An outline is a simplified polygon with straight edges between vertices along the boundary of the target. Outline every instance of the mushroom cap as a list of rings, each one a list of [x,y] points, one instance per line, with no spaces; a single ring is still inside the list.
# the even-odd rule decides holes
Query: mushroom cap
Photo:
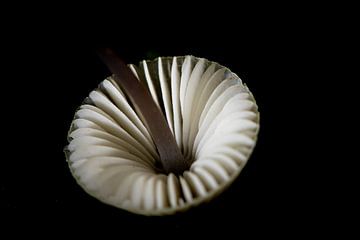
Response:
[[[259,114],[255,100],[250,91],[237,75],[218,63],[191,56],[181,57],[162,57],[149,61],[143,61],[138,65],[129,65],[135,76],[147,86],[155,102],[162,111],[180,149],[187,160],[191,162],[191,167],[180,175],[163,173],[156,148],[141,116],[115,81],[110,77],[101,82],[97,88],[91,92],[76,112],[68,134],[69,145],[64,150],[71,171],[80,186],[92,196],[105,203],[134,213],[146,215],[165,215],[187,210],[191,207],[210,200],[227,188],[238,176],[249,158],[256,144],[259,127]]]

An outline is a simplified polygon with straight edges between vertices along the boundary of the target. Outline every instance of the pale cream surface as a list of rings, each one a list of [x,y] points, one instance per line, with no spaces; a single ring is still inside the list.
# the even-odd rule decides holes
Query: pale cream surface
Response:
[[[246,163],[255,145],[259,128],[259,115],[253,95],[236,74],[214,62],[191,56],[184,57],[166,57],[141,62],[139,66],[129,65],[136,76],[147,85],[154,100],[163,111],[172,132],[185,157],[193,161],[191,168],[180,176],[160,174],[155,164],[159,159],[154,143],[137,110],[132,107],[118,85],[110,78],[103,81],[98,88],[89,94],[89,99],[77,111],[69,133],[68,158],[70,169],[80,185],[91,195],[103,202],[136,213],[148,215],[172,214],[208,200],[220,193],[237,177]]]

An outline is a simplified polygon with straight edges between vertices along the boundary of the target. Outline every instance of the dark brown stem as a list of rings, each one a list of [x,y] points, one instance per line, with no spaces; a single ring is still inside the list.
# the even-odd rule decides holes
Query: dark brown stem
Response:
[[[122,87],[134,106],[135,106],[142,116],[157,148],[164,170],[168,173],[172,172],[179,174],[186,170],[188,166],[180,150],[177,145],[174,137],[167,123],[163,114],[159,108],[155,103],[149,92],[143,84],[139,81],[137,79],[130,69],[111,49],[106,48],[104,49],[99,49],[98,53],[100,57],[114,75],[114,78],[118,85]]]

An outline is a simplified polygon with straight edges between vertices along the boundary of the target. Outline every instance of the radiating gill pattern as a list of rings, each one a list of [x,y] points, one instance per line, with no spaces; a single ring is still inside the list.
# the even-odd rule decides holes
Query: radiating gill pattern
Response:
[[[183,57],[163,57],[150,61],[143,61],[138,65],[129,65],[135,76],[147,86],[155,102],[163,112],[179,147],[186,158],[192,162],[191,167],[181,175],[167,174],[162,173],[157,150],[141,116],[114,80],[110,77],[101,82],[97,89],[91,92],[76,112],[69,133],[69,144],[65,150],[70,168],[77,181],[89,194],[103,202],[135,213],[149,215],[164,215],[186,210],[190,207],[209,200],[224,190],[239,174],[246,163],[255,145],[259,126],[259,115],[254,97],[237,75],[217,63],[191,56]]]

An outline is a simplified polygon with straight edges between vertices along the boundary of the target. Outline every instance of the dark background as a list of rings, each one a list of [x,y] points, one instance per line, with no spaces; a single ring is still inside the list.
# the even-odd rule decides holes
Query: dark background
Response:
[[[318,138],[311,129],[322,122],[315,116],[322,113],[322,98],[312,90],[325,82],[320,73],[320,57],[324,57],[324,44],[318,33],[325,29],[318,23],[304,23],[302,18],[292,17],[290,13],[276,18],[265,18],[256,22],[258,15],[254,15],[244,23],[232,14],[220,24],[214,24],[214,19],[210,18],[205,21],[192,17],[192,24],[185,22],[168,29],[160,23],[171,18],[165,15],[163,19],[148,19],[141,25],[127,25],[123,28],[109,30],[100,26],[88,24],[86,28],[75,25],[70,30],[57,24],[50,27],[33,28],[30,34],[2,46],[3,56],[10,64],[6,67],[9,73],[3,91],[11,94],[4,109],[9,113],[3,126],[11,131],[4,151],[11,156],[9,160],[3,160],[1,171],[1,215],[9,226],[23,226],[31,222],[39,226],[46,223],[55,229],[75,229],[81,225],[86,225],[88,230],[102,232],[129,231],[145,233],[137,229],[146,229],[150,235],[160,235],[167,230],[184,235],[189,231],[199,230],[211,233],[225,232],[233,234],[243,231],[253,234],[275,234],[286,235],[284,231],[297,235],[320,229],[327,217],[333,214],[324,203],[324,193],[330,186],[322,177],[318,167],[324,162],[315,149],[319,149]],[[82,101],[109,73],[95,54],[95,48],[104,46],[113,48],[129,63],[136,63],[143,59],[150,59],[160,56],[193,55],[215,61],[231,69],[246,83],[256,98],[261,116],[260,129],[257,146],[240,176],[229,189],[213,201],[176,216],[158,217],[137,216],[101,203],[84,192],[71,175],[62,150],[67,144],[66,135],[75,111]]]

